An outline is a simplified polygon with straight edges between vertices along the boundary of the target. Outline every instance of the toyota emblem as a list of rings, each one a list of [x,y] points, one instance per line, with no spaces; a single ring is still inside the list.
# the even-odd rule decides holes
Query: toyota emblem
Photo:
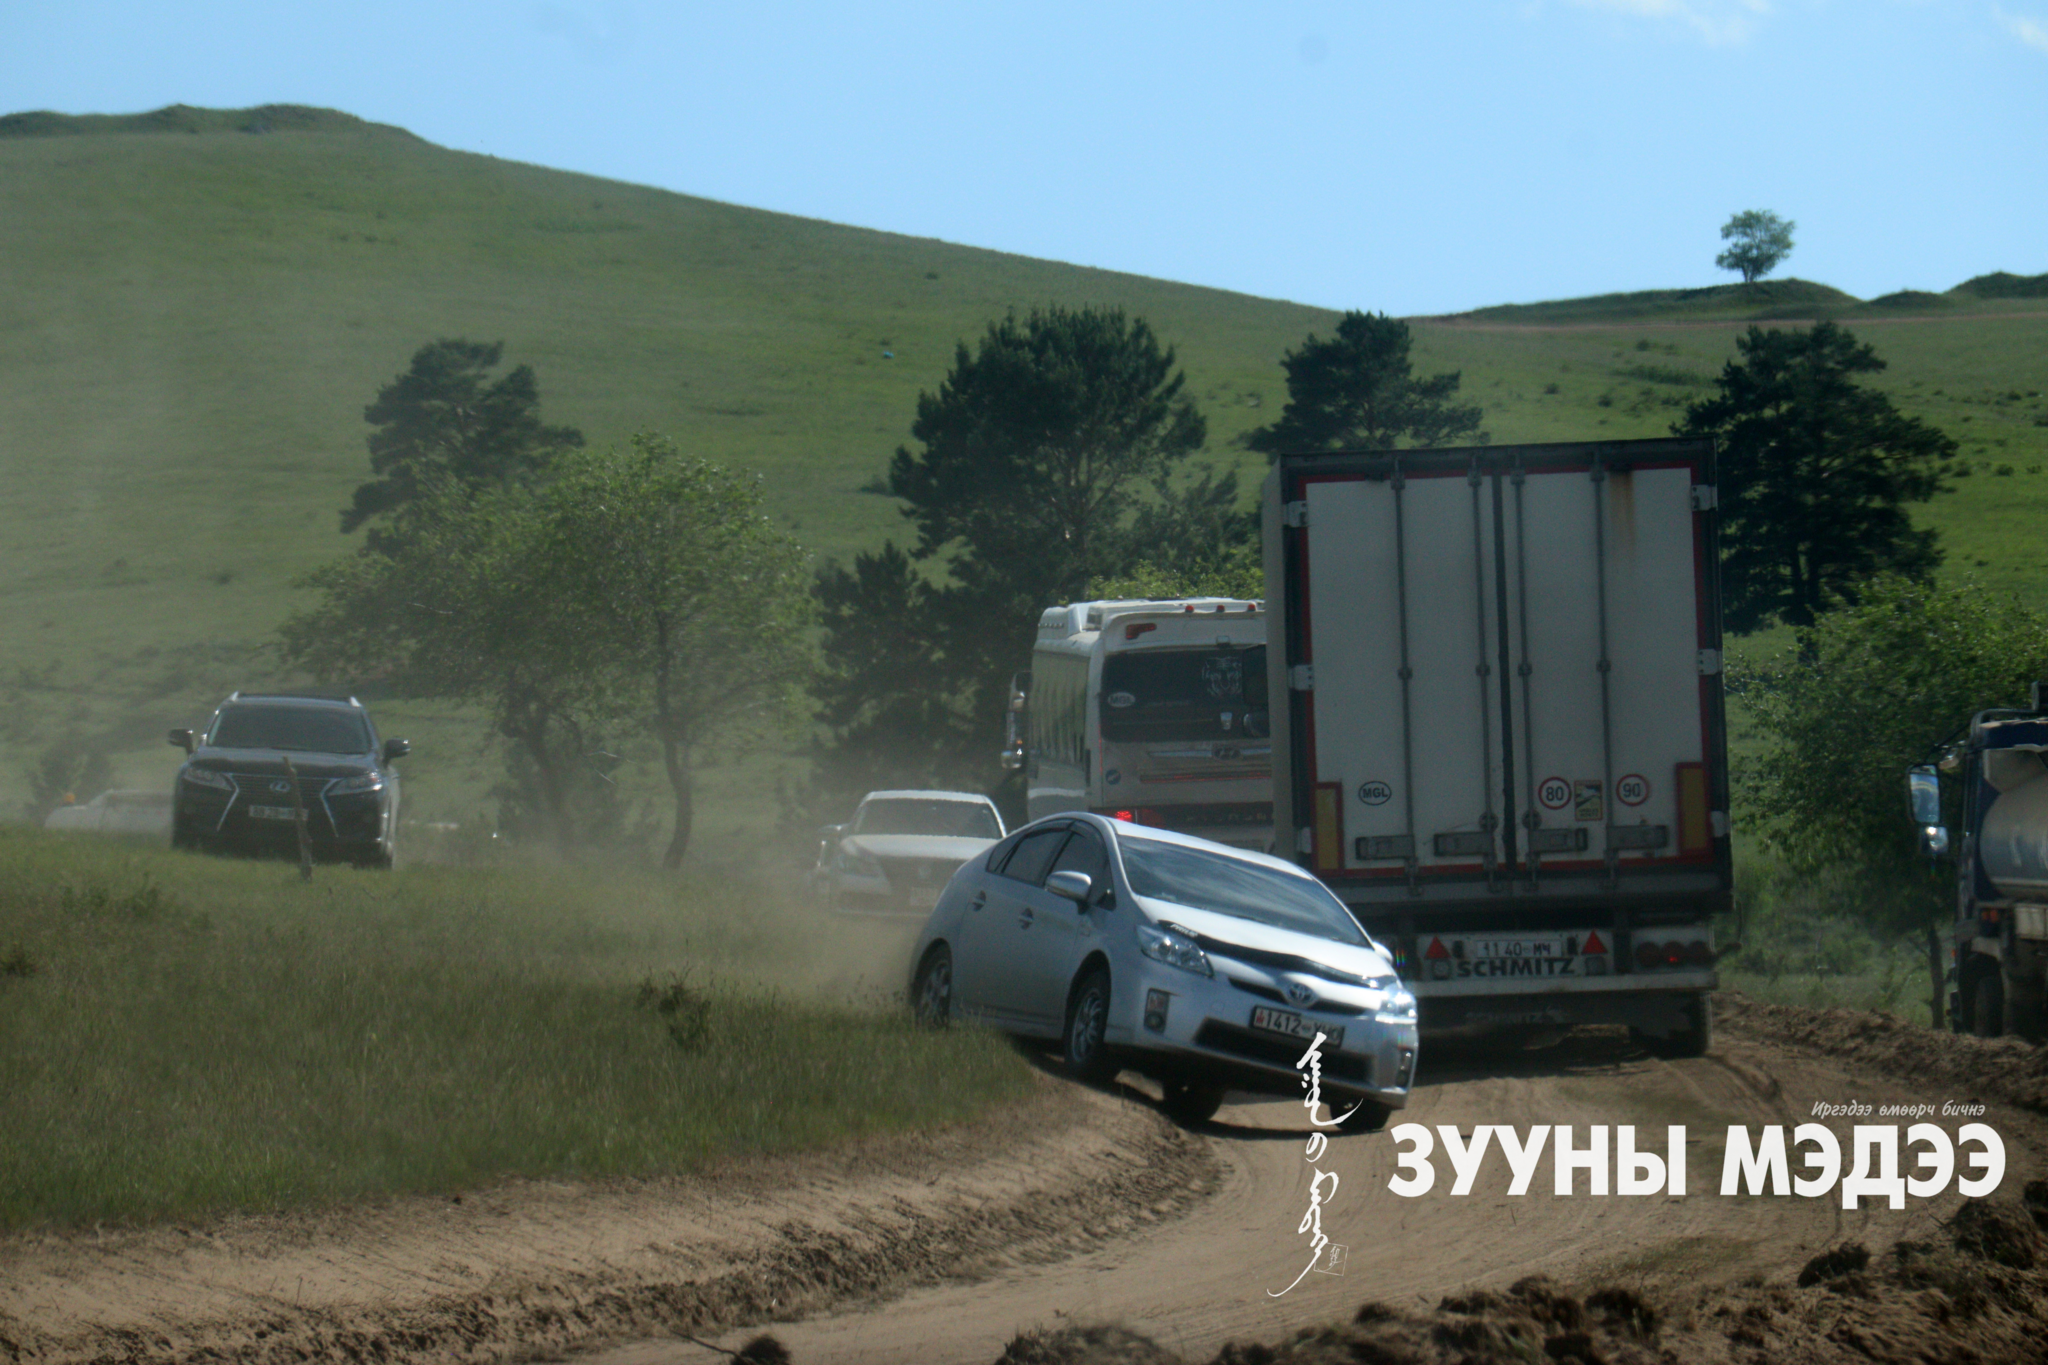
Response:
[[[1312,990],[1298,982],[1289,982],[1286,988],[1286,995],[1289,1002],[1301,1008],[1307,1008],[1315,1004],[1317,998]]]

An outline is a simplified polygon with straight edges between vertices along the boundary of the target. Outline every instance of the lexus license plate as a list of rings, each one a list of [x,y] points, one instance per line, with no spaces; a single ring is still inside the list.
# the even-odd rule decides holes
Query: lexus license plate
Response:
[[[253,805],[247,808],[250,817],[254,819],[291,821],[295,819],[295,808]]]

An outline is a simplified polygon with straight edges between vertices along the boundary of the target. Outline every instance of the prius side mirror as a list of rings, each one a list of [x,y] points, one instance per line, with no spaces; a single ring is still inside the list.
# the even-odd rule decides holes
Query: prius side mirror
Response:
[[[1093,893],[1093,881],[1087,874],[1077,870],[1067,869],[1053,872],[1048,878],[1045,885],[1047,890],[1065,899],[1073,901],[1078,905],[1085,905]]]

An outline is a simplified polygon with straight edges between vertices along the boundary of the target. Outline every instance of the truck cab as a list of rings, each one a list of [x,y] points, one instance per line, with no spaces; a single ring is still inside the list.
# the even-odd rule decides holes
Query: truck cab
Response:
[[[2026,710],[1990,710],[1973,717],[1966,739],[1938,765],[1920,765],[1909,772],[1909,802],[1922,853],[1932,858],[1955,856],[1957,899],[1951,938],[1950,1017],[1953,1028],[1989,1038],[2013,1033],[2037,1042],[2048,1036],[2048,1018],[2044,1018],[2044,977],[2048,977],[2048,685],[2035,684],[2033,705]],[[1955,837],[1943,821],[1941,775],[1956,778],[1960,823]]]

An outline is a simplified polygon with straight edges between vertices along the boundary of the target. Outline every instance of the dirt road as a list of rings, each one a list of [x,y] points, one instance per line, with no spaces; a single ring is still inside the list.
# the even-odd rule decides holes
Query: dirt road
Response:
[[[604,1365],[721,1359],[683,1334],[731,1352],[766,1326],[798,1362],[994,1362],[1021,1331],[1116,1320],[1190,1361],[1208,1361],[1227,1340],[1277,1342],[1298,1328],[1348,1319],[1365,1300],[1426,1312],[1446,1294],[1506,1287],[1537,1271],[1565,1284],[1619,1283],[1647,1296],[1696,1296],[1754,1279],[1785,1284],[1825,1247],[1940,1238],[1962,1200],[1953,1190],[1897,1211],[1825,1198],[1718,1195],[1725,1127],[1809,1122],[1815,1104],[1993,1101],[1985,1118],[2005,1139],[2007,1191],[2048,1174],[2048,1106],[2028,1103],[2014,1045],[1940,1039],[1911,1066],[1852,1026],[1833,1034],[1740,1008],[1711,1056],[1659,1062],[1616,1035],[1587,1034],[1511,1058],[1436,1053],[1404,1119],[1434,1125],[1572,1125],[1582,1146],[1592,1125],[1636,1124],[1649,1150],[1662,1150],[1667,1124],[1687,1128],[1687,1195],[1622,1196],[1554,1195],[1547,1154],[1528,1194],[1508,1195],[1509,1167],[1495,1153],[1469,1195],[1452,1195],[1450,1163],[1438,1155],[1436,1189],[1411,1199],[1390,1192],[1397,1146],[1387,1135],[1341,1136],[1311,1163],[1305,1109],[1290,1101],[1230,1105],[1207,1129],[1189,1134],[1164,1120],[1137,1089],[1091,1093],[1051,1080],[1033,1107],[944,1135],[872,1143],[846,1153],[731,1168],[703,1179],[608,1187],[509,1186],[457,1202],[416,1200],[306,1220],[244,1220],[210,1228],[15,1238],[0,1246],[0,1359],[536,1359],[575,1350]],[[1348,1251],[1342,1274],[1301,1273],[1312,1255],[1302,1224],[1318,1169],[1323,1231]],[[1849,1151],[1850,1118],[1829,1121]]]

